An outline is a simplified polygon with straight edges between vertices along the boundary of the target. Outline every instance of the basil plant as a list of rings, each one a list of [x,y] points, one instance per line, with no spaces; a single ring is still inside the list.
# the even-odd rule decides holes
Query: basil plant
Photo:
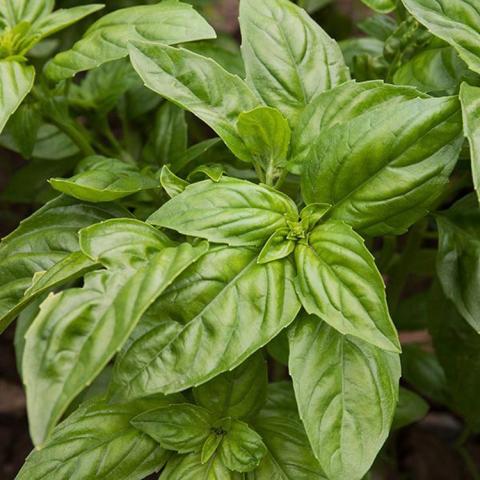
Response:
[[[34,448],[16,478],[20,480],[140,480],[148,477],[163,480],[360,480],[372,474],[389,454],[384,446],[391,432],[423,417],[433,401],[453,411],[474,431],[480,430],[479,381],[475,367],[480,364],[480,213],[476,194],[480,181],[480,8],[466,0],[364,0],[376,12],[358,25],[367,35],[335,42],[309,14],[325,6],[285,0],[240,0],[241,50],[234,37],[217,33],[192,5],[175,0],[139,5],[133,2],[100,13],[100,4],[55,9],[54,0],[1,0],[0,145],[26,159],[1,195],[3,200],[37,207],[0,245],[0,331],[17,319],[15,341],[18,368],[25,386],[30,433]],[[421,330],[434,339],[431,349],[401,343],[397,330]],[[68,34],[45,38],[69,26]]]

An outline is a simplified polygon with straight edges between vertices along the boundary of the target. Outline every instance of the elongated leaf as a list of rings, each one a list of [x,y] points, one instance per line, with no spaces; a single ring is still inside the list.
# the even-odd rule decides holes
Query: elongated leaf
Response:
[[[288,228],[287,220],[298,221],[298,214],[296,206],[289,197],[264,185],[259,185],[243,180],[223,176],[219,183],[208,180],[196,183],[186,187],[182,193],[176,196],[149,217],[148,222],[152,224],[173,229],[184,234],[204,238],[212,242],[225,243],[232,245],[259,245],[266,241],[271,234],[280,228]]]
[[[440,281],[446,296],[453,302],[460,313],[476,332],[480,332],[480,298],[478,294],[480,286],[480,211],[475,197],[472,195],[460,201],[447,211],[436,217],[439,230],[439,247],[437,259],[437,270]]]
[[[295,324],[290,333],[290,352],[289,367],[294,383],[295,393],[301,417],[314,452],[329,480],[360,480],[368,470],[388,435],[398,398],[398,384],[400,376],[400,365],[398,355],[384,351],[352,337],[342,335],[314,316],[305,316]]]
[[[289,121],[291,125],[295,124],[300,112],[318,94],[348,80],[349,74],[339,47],[308,15],[305,11],[287,0],[242,0],[240,4],[240,22],[242,34],[242,51],[247,73],[247,82],[255,89],[266,104],[279,109]]]
[[[472,175],[477,196],[480,200],[480,88],[471,86],[463,82],[460,92],[460,99],[462,107],[464,132],[469,142],[470,147]]]
[[[236,122],[240,113],[251,110],[261,105],[261,102],[240,77],[229,73],[214,61],[210,59],[184,49],[165,46],[145,44],[136,44],[129,49],[132,64],[144,82],[146,86],[168,100],[191,112],[205,122],[216,132],[235,155],[242,160],[249,162],[251,158],[250,153],[236,129]]]
[[[363,3],[372,9],[380,13],[388,13],[392,11],[396,8],[396,5],[395,0],[361,0]]]
[[[295,173],[301,173],[303,165],[311,155],[310,150],[322,132],[333,126],[348,122],[361,115],[378,108],[384,108],[390,105],[397,105],[401,103],[422,96],[419,92],[413,88],[392,86],[379,81],[360,82],[350,82],[318,95],[305,109],[300,116],[298,124],[292,135],[289,170]]]
[[[165,293],[158,301],[159,325],[135,341],[116,364],[114,379],[121,395],[128,397],[136,397],[155,392],[173,392],[204,383],[220,373],[233,369],[292,322],[299,310],[299,303],[293,287],[294,268],[288,259],[262,265],[256,264],[256,252],[246,248],[218,247],[213,249],[187,270]],[[165,324],[169,326],[167,334]]]
[[[168,454],[148,435],[134,428],[130,423],[130,419],[143,412],[173,400],[160,397],[151,399],[115,405],[111,405],[103,401],[92,401],[82,406],[55,429],[51,438],[41,450],[34,450],[17,476],[17,480],[52,480],[56,479],[83,480],[140,480],[157,471],[165,464]]]
[[[324,480],[325,478],[317,461],[313,454],[297,410],[296,402],[291,384],[286,382],[270,383],[268,387],[267,403],[255,419],[252,424],[255,429],[261,436],[263,441],[267,447],[267,452],[257,469],[246,475],[247,480]]]
[[[316,314],[341,333],[353,335],[386,350],[399,351],[400,347],[396,330],[389,316],[383,280],[375,265],[373,257],[364,244],[363,239],[348,226],[341,222],[330,221],[315,228],[308,237],[308,244],[299,243],[295,251],[295,258],[298,272],[297,291],[304,307],[308,313]]]
[[[435,35],[453,46],[458,52],[460,56],[469,66],[475,72],[480,73],[480,10],[476,2],[471,2],[467,0],[403,0],[404,5],[412,15]]]
[[[159,188],[159,182],[152,177],[142,174],[135,166],[127,164],[119,160],[115,159],[97,156],[93,156],[85,158],[78,166],[81,170],[79,173],[67,179],[59,178],[53,178],[48,181],[55,190],[56,190],[78,199],[95,203],[113,201],[143,190]]]
[[[2,131],[10,117],[17,109],[21,103],[30,91],[33,86],[35,74],[35,70],[32,66],[28,66],[22,63],[11,60],[0,60],[0,132]]]
[[[403,232],[427,212],[428,208],[441,192],[457,160],[462,143],[460,116],[458,101],[452,97],[425,99],[414,99],[372,111],[360,116],[345,124],[331,128],[321,135],[311,152],[312,156],[306,165],[302,179],[302,193],[307,203],[317,202],[333,204],[330,217],[344,221],[367,235],[399,234]]]
[[[190,264],[205,252],[205,244],[195,248],[186,243],[176,247],[168,247],[153,255],[141,266],[97,272],[87,275],[83,289],[70,289],[49,297],[42,305],[40,313],[28,331],[23,364],[31,435],[35,445],[42,445],[69,404],[98,374],[124,343],[142,315],[167,286]]]
[[[33,23],[37,20],[49,15],[53,9],[55,4],[55,0],[2,0],[0,3],[0,12],[7,22],[10,27],[13,27],[22,21],[28,21],[29,23]]]
[[[157,4],[132,7],[118,10],[106,15],[92,25],[83,37],[69,50],[59,53],[46,67],[46,74],[53,80],[59,81],[73,76],[78,72],[94,68],[104,63],[127,56],[127,43],[134,41],[145,41],[166,44],[172,44],[210,38],[215,38],[215,32],[208,24],[190,5],[173,0],[169,0]]]
[[[133,418],[131,422],[134,427],[148,434],[158,442],[163,448],[181,453],[198,452],[209,435],[213,424],[214,418],[211,412],[203,408],[196,405],[183,403],[152,409]]]
[[[67,257],[70,253],[78,251],[78,230],[93,223],[115,216],[129,216],[128,211],[121,208],[109,205],[94,205],[82,203],[64,197],[60,197],[50,202],[24,221],[20,225],[14,232],[2,240],[0,247],[0,331],[4,330],[26,304],[21,301],[25,292],[32,284],[32,279],[36,273],[47,271]],[[69,276],[68,264],[63,271],[67,280]]]
[[[252,356],[238,367],[232,371],[216,377],[212,380],[194,389],[193,394],[195,399],[198,404],[221,416],[237,418],[249,418],[255,415],[265,402],[267,383],[268,381],[266,363],[262,355],[259,353]]]

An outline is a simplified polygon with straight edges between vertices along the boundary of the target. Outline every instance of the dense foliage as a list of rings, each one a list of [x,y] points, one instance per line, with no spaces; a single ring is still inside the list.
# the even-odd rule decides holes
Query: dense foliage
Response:
[[[55,9],[54,0],[1,0],[0,5],[0,144],[27,160],[2,194],[3,201],[41,206],[0,243],[0,331],[16,320],[17,366],[25,385],[31,438],[36,447],[18,474],[17,480],[139,480],[160,471],[160,480],[315,480],[359,480],[371,474],[389,454],[381,448],[393,431],[423,418],[432,402],[454,411],[472,431],[480,431],[480,376],[480,213],[477,195],[480,182],[480,2],[467,0],[364,0],[376,12],[358,25],[365,35],[336,41],[311,17],[329,1],[240,0],[241,52],[234,37],[219,35],[192,5],[173,0],[101,11],[102,4]],[[434,348],[402,345],[398,330],[429,330]],[[72,24],[92,15],[89,28]],[[71,35],[57,33],[68,26]]]

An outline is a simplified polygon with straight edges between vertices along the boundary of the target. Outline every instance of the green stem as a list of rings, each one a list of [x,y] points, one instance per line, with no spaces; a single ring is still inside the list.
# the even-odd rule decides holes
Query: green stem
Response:
[[[63,122],[51,117],[48,119],[58,128],[70,138],[79,148],[83,155],[88,156],[95,155],[95,152],[87,138],[76,128],[68,121]]]

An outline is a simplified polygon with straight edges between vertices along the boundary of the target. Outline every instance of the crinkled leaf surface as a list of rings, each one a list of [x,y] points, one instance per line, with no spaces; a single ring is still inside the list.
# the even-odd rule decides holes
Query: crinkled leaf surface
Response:
[[[398,355],[377,348],[353,337],[341,335],[316,316],[304,316],[293,327],[290,333],[290,352],[289,367],[293,380],[299,411],[314,452],[329,480],[360,480],[370,467],[388,435],[398,399],[398,384],[400,376],[400,364]]]
[[[399,352],[400,346],[396,330],[389,315],[383,280],[375,264],[373,257],[364,244],[363,239],[346,224],[336,221],[330,221],[316,227],[308,237],[308,243],[301,242],[296,246],[295,255],[298,275],[296,284],[298,293],[304,307],[308,313],[316,314],[341,333],[353,335],[380,348]]]
[[[181,275],[157,302],[156,308],[159,313],[159,325],[136,340],[117,361],[114,378],[120,394],[126,397],[137,397],[156,392],[173,392],[204,383],[219,374],[238,366],[249,356],[264,345],[293,321],[300,307],[293,285],[294,268],[288,258],[263,265],[256,264],[256,251],[243,247],[215,247]]]
[[[299,114],[304,107],[309,104],[316,95],[348,80],[350,76],[339,47],[304,10],[288,0],[241,0],[240,5],[240,23],[242,35],[242,52],[246,68],[248,84],[252,86],[266,104],[279,109],[289,121],[291,125],[295,124]]]
[[[265,185],[258,185],[248,181],[223,176],[217,183],[210,180],[203,181],[187,186],[183,192],[173,198],[149,217],[148,222],[152,224],[172,229],[184,234],[204,238],[212,242],[241,246],[259,245],[266,241],[270,235],[278,229],[287,227],[287,220],[297,221],[298,213],[295,203],[287,196]]]
[[[252,110],[262,103],[241,78],[228,72],[213,60],[181,48],[175,48],[162,45],[136,44],[130,47],[130,57],[133,65],[147,87],[174,103],[191,112],[205,122],[214,130],[237,157],[247,162],[251,161],[251,156],[249,151],[236,128],[236,121],[241,112]]]
[[[343,220],[367,235],[400,234],[425,214],[431,204],[441,192],[457,160],[463,140],[458,100],[454,97],[414,99],[372,111],[358,117],[347,123],[333,127],[321,134],[311,152],[311,156],[305,166],[302,182],[302,192],[306,203],[327,203],[333,205],[329,214],[332,218]]]
[[[104,16],[92,25],[81,40],[74,44],[72,49],[60,53],[46,65],[46,74],[53,80],[59,81],[73,76],[78,72],[94,68],[104,63],[124,57],[128,54],[127,43],[134,41],[141,41],[165,44],[172,44],[210,38],[215,38],[215,32],[208,24],[190,5],[173,0],[167,0],[154,5],[143,5],[117,10]]]

